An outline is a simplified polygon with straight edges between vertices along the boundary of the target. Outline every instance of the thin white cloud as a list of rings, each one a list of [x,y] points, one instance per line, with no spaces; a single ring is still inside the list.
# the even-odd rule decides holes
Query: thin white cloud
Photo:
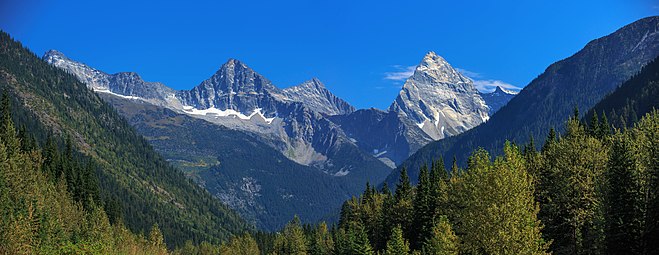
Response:
[[[457,71],[470,78],[473,80],[473,79],[482,77],[480,73],[475,72],[460,68],[456,68]]]
[[[474,85],[479,91],[484,92],[493,92],[496,88],[498,86],[505,89],[517,91],[521,90],[521,88],[511,84],[505,82],[500,80],[474,80]]]
[[[404,81],[408,78],[413,75],[416,66],[409,66],[405,67],[403,66],[397,65],[393,67],[397,69],[397,71],[391,72],[386,72],[385,75],[384,79],[388,80],[399,81]]]
[[[506,82],[500,80],[488,79],[477,79],[484,77],[480,73],[467,70],[466,69],[456,68],[459,72],[473,80],[474,85],[476,89],[482,92],[493,92],[496,88],[498,86],[509,90],[520,91],[521,88]]]

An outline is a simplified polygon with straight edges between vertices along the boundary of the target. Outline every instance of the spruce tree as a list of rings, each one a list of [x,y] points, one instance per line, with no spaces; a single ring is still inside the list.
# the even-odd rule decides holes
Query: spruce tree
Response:
[[[391,236],[388,241],[385,250],[384,255],[408,255],[410,251],[409,243],[404,239],[402,231],[400,225],[393,228]]]
[[[644,227],[644,203],[643,199],[645,195],[642,189],[642,173],[636,167],[640,165],[636,162],[631,139],[624,135],[618,134],[612,145],[607,174],[608,188],[606,211],[606,234],[605,232],[607,254],[641,254],[643,251],[642,243]]]
[[[309,250],[310,254],[319,255],[328,255],[333,254],[334,250],[334,242],[331,235],[325,222],[322,222],[314,229],[312,239]]]
[[[388,210],[385,215],[387,219],[388,229],[386,232],[390,232],[393,226],[400,225],[403,231],[404,235],[411,234],[412,229],[413,211],[413,201],[414,197],[413,188],[410,183],[406,168],[402,168],[399,181],[396,186],[396,190],[394,194],[394,204],[389,208],[384,208]]]
[[[293,219],[286,225],[281,233],[277,234],[275,241],[274,248],[277,254],[298,255],[306,255],[308,249],[304,232],[301,226],[300,219],[295,215]]]
[[[364,227],[360,222],[351,222],[348,226],[343,227],[338,230],[336,235],[335,254],[340,255],[370,255],[374,254],[372,247],[369,242],[368,236]]]
[[[434,202],[432,198],[432,187],[427,166],[421,166],[418,185],[416,186],[416,190],[413,207],[413,218],[412,227],[406,235],[406,236],[411,242],[412,249],[419,250],[424,241],[432,236],[432,232],[434,213]]]
[[[593,113],[590,121],[588,130],[590,135],[596,137],[598,136],[601,124],[600,125],[599,119],[597,113]]]
[[[433,216],[442,215],[447,214],[449,203],[448,204],[449,180],[449,176],[446,170],[443,159],[441,157],[438,161],[434,162],[431,171],[430,175],[431,183],[431,201],[435,201],[432,203],[432,207]]]

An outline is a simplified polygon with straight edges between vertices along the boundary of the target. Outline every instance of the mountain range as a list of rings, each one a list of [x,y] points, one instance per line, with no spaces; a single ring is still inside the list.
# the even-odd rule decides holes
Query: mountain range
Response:
[[[436,140],[461,133],[487,120],[491,109],[505,103],[510,97],[492,96],[492,107],[482,98],[488,96],[477,91],[470,79],[460,73],[434,52],[427,53],[388,110],[368,109],[357,110],[348,103],[331,93],[319,79],[315,78],[296,86],[281,89],[237,59],[230,59],[212,76],[189,90],[174,90],[161,83],[144,81],[138,74],[131,72],[109,74],[69,58],[54,49],[42,56],[45,61],[74,75],[109,102],[172,163],[187,171],[188,175],[227,204],[261,228],[274,230],[279,228],[296,213],[305,221],[316,221],[328,215],[333,208],[338,208],[344,200],[359,193],[367,182],[374,184],[381,183],[394,167],[424,145]],[[300,183],[317,183],[312,198],[300,190]],[[502,93],[500,89],[490,94]],[[276,163],[262,164],[271,161]]]

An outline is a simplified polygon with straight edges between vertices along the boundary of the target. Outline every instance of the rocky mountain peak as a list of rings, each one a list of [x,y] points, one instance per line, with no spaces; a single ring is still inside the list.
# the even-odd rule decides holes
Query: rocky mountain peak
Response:
[[[226,93],[261,93],[265,90],[271,90],[275,89],[271,82],[259,74],[242,62],[236,59],[229,59],[213,76],[201,83],[198,87],[202,87],[207,89],[211,89]]]
[[[300,86],[307,87],[312,89],[321,90],[326,89],[325,85],[318,79],[318,78],[314,77],[310,80],[306,81],[303,83],[298,86]]]
[[[355,111],[355,108],[345,101],[331,93],[319,79],[314,77],[310,80],[306,81],[299,85],[290,87],[283,90],[283,97],[288,100],[299,102],[302,102],[313,110],[325,115],[334,115],[351,113]]]
[[[498,86],[494,89],[496,90],[492,93],[501,93],[505,94],[514,95],[518,94],[518,92],[511,90],[506,89],[500,86]]]
[[[452,67],[444,58],[431,51],[425,55],[413,74],[405,83],[398,96],[389,109],[402,115],[414,122],[427,134],[436,140],[461,133],[487,120],[488,116],[488,108],[480,94],[475,88],[472,81]]]
[[[76,76],[81,81],[94,90],[110,90],[110,78],[108,74],[90,67],[83,63],[72,60],[65,56],[62,52],[52,49],[45,53],[42,59],[48,63]]]
[[[452,67],[444,58],[438,55],[435,52],[431,51],[426,54],[422,60],[416,68],[412,78],[419,80],[432,80],[436,82],[440,82],[453,84],[466,83],[471,82],[471,80]]]
[[[68,59],[63,53],[54,49],[50,49],[52,50],[47,51],[42,58],[45,60],[50,59],[57,58],[64,59]]]

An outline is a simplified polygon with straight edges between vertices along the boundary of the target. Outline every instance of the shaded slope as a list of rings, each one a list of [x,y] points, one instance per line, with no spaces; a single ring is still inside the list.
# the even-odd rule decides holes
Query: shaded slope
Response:
[[[605,113],[610,124],[617,128],[632,127],[641,117],[655,109],[659,108],[659,59],[655,58],[652,62],[648,63],[639,73],[624,83],[617,89],[595,105],[584,117],[584,121],[590,121],[594,112],[601,116],[601,114]]]

